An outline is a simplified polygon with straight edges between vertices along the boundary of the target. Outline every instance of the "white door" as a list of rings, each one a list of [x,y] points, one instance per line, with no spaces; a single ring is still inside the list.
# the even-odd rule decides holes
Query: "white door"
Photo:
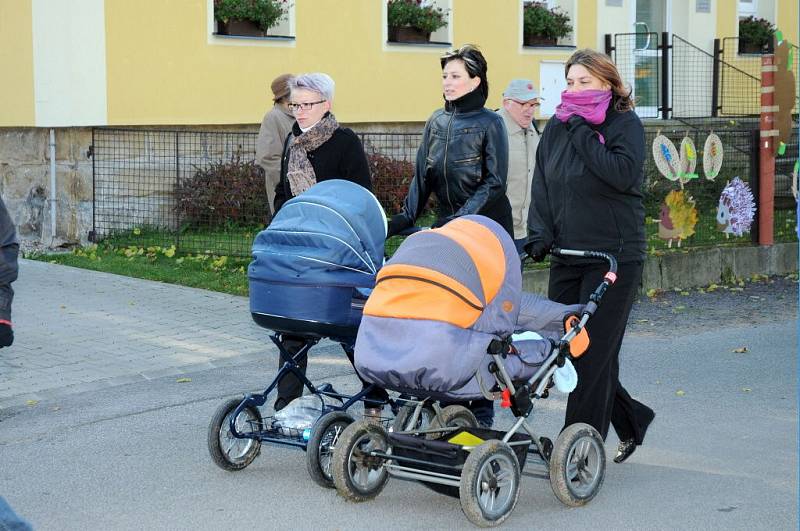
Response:
[[[633,50],[633,63],[634,67],[632,88],[636,104],[636,112],[643,118],[654,118],[662,116],[658,109],[660,102],[662,54],[658,47],[662,32],[669,32],[669,11],[671,0],[635,0],[632,4],[634,8],[632,28],[636,34],[636,41]],[[670,85],[667,79],[668,91]]]

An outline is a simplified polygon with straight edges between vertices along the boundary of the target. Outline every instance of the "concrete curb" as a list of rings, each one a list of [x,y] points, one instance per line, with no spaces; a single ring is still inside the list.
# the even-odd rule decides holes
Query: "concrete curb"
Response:
[[[770,246],[723,247],[672,253],[661,256],[648,256],[645,263],[640,293],[652,289],[660,289],[687,288],[704,286],[734,278],[743,278],[755,275],[783,275],[798,271],[798,243],[780,243]],[[545,270],[525,271],[523,278],[523,290],[547,295],[549,271]]]

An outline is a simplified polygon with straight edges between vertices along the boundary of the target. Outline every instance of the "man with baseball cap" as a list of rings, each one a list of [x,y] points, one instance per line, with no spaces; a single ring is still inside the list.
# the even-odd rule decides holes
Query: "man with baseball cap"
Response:
[[[265,114],[260,127],[256,148],[256,161],[265,171],[265,182],[270,211],[273,207],[275,195],[275,188],[280,179],[281,159],[284,142],[291,131],[295,118],[288,108],[289,96],[289,80],[294,76],[291,74],[282,74],[273,80],[271,84],[274,106]]]
[[[534,115],[540,104],[538,94],[534,87],[533,82],[527,79],[513,79],[503,93],[503,107],[497,112],[504,120],[508,136],[509,153],[506,195],[511,203],[515,242],[520,252],[527,237],[527,223],[528,211],[531,201],[531,189],[535,163],[535,155],[540,135],[533,120]]]

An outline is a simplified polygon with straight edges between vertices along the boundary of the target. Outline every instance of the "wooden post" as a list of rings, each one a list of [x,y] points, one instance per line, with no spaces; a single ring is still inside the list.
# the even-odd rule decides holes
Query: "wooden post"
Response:
[[[761,91],[759,161],[759,186],[757,211],[759,236],[758,241],[760,245],[771,245],[775,242],[773,236],[774,202],[774,182],[775,168],[774,143],[779,131],[775,130],[774,113],[777,109],[774,104],[774,78],[776,69],[774,54],[764,54],[761,61]]]

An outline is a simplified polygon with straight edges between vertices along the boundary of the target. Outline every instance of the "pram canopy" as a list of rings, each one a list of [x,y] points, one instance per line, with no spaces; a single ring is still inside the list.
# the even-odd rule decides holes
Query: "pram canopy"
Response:
[[[360,295],[355,288],[371,288],[384,259],[384,245],[387,226],[384,212],[375,196],[360,185],[344,180],[327,180],[316,184],[304,193],[287,201],[273,219],[271,224],[257,235],[252,248],[253,259],[248,268],[251,312],[256,322],[265,327],[291,332],[296,331],[309,332],[308,322],[313,323],[358,327],[365,295],[355,304]],[[326,335],[324,327],[320,326],[320,335]]]
[[[366,304],[355,347],[355,366],[363,378],[388,389],[440,398],[477,398],[482,396],[477,374],[491,386],[495,378],[487,371],[491,359],[486,350],[493,339],[507,339],[516,329],[535,325],[551,337],[563,332],[563,319],[570,313],[576,312],[581,306],[566,306],[529,294],[523,297],[520,261],[513,240],[499,224],[483,216],[470,215],[457,218],[441,228],[418,232],[407,238],[377,276],[376,285]],[[529,368],[544,361],[549,345],[546,339],[528,341],[513,366],[517,376],[532,374]]]
[[[314,285],[329,284],[370,287],[374,284],[375,276],[383,261],[386,232],[386,219],[383,210],[374,195],[361,186],[349,181],[334,179],[318,183],[302,194],[286,202],[266,229],[258,234],[252,247],[253,261],[249,269],[249,277],[264,280],[290,281],[294,283]]]

